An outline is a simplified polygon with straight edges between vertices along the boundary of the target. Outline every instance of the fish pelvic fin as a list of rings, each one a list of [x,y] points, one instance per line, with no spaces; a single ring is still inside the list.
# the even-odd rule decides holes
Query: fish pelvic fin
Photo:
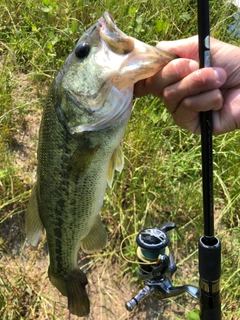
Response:
[[[107,244],[108,237],[107,234],[106,230],[101,220],[101,218],[99,214],[96,217],[95,222],[92,228],[88,234],[85,238],[81,240],[80,245],[82,250],[86,253],[92,253],[100,250],[104,248]]]
[[[116,170],[120,172],[122,171],[124,164],[124,155],[121,146],[119,145],[114,151],[114,152],[110,160],[110,161],[107,174],[107,182],[110,187],[112,186],[112,184],[114,176],[114,171]]]
[[[62,294],[68,298],[68,308],[71,313],[79,317],[83,317],[88,315],[90,311],[90,303],[85,287],[88,283],[86,275],[79,269],[72,271],[70,275],[64,276],[64,278],[54,275],[51,271],[51,266],[49,266],[48,272],[49,278],[51,282]]]
[[[26,213],[25,226],[26,233],[28,241],[33,245],[36,246],[40,240],[41,235],[43,231],[44,227],[40,217],[38,205],[37,190],[37,185],[34,185],[29,201]]]

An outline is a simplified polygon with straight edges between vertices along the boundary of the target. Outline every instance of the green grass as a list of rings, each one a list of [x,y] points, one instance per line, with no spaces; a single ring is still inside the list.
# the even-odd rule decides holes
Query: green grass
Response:
[[[170,40],[188,37],[197,33],[197,20],[196,1],[187,0],[145,1],[122,1],[119,8],[119,1],[66,1],[38,0],[34,1],[0,0],[0,7],[0,246],[0,319],[65,319],[60,310],[65,309],[65,302],[61,302],[59,308],[58,300],[51,290],[45,293],[44,286],[48,282],[45,270],[46,264],[39,273],[37,267],[40,261],[47,261],[44,240],[36,252],[25,244],[24,215],[31,188],[35,180],[37,139],[36,134],[45,95],[54,76],[82,33],[100,17],[105,10],[110,11],[120,29],[128,34],[153,45],[162,40]],[[124,149],[125,153],[125,167],[121,174],[116,175],[113,188],[107,190],[102,215],[109,232],[109,246],[103,253],[92,257],[89,261],[84,258],[82,264],[89,273],[101,264],[110,270],[113,266],[119,281],[137,282],[137,266],[124,261],[119,252],[121,240],[145,227],[152,227],[167,221],[175,221],[178,227],[173,233],[172,249],[179,267],[174,282],[178,284],[187,283],[198,284],[197,242],[203,232],[201,178],[201,160],[200,137],[178,128],[173,122],[161,101],[149,96],[135,101],[135,105],[125,137]],[[238,319],[240,315],[239,291],[240,285],[240,191],[239,165],[240,157],[239,146],[240,132],[237,131],[214,138],[214,188],[216,232],[222,243],[222,276],[221,280],[223,319]],[[225,1],[211,1],[211,35],[240,46],[240,40],[227,33],[227,27],[233,22],[234,6],[226,5]],[[181,312],[181,319],[190,317],[193,310],[199,307],[189,298],[185,296],[165,302],[165,319],[180,319],[174,312],[176,305]],[[124,251],[131,260],[136,260],[134,237],[125,242]],[[126,293],[125,301],[132,298]],[[110,315],[105,315],[105,319],[111,319]],[[93,273],[98,274],[97,268]]]

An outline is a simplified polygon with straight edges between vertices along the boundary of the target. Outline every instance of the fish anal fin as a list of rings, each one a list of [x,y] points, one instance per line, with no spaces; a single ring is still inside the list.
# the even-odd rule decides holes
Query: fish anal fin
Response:
[[[104,248],[107,244],[108,237],[107,234],[106,230],[101,220],[100,215],[97,215],[95,221],[95,222],[92,228],[86,237],[80,242],[81,248],[84,252],[88,253],[92,253],[100,250]]]
[[[116,170],[120,172],[122,171],[124,164],[124,155],[121,146],[119,145],[114,151],[109,164],[107,175],[107,181],[109,186],[111,187],[112,185],[114,175],[114,171]]]
[[[73,270],[70,275],[64,276],[64,278],[53,274],[51,271],[51,266],[49,266],[48,274],[51,282],[61,293],[68,298],[68,308],[71,313],[80,317],[87,316],[90,311],[90,304],[88,296],[85,287],[88,283],[86,275],[79,269]]]
[[[67,284],[65,280],[59,276],[53,274],[51,270],[51,266],[49,266],[48,271],[48,276],[53,286],[57,288],[61,293],[62,295],[67,296]]]
[[[36,247],[38,243],[42,234],[44,227],[40,217],[38,205],[37,192],[37,186],[36,184],[33,188],[32,193],[30,197],[26,213],[25,226],[27,238],[30,243]]]

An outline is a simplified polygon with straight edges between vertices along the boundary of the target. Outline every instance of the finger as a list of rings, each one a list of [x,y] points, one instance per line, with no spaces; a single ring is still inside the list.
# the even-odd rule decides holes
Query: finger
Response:
[[[145,83],[141,85],[145,87],[144,91],[152,94],[157,97],[162,98],[164,88],[172,84],[174,84],[178,82],[191,73],[199,69],[198,63],[192,60],[184,59],[177,59],[172,61],[168,64],[159,72],[152,77],[145,80]],[[143,88],[139,88],[139,90],[143,90]]]
[[[140,81],[135,84],[134,89],[134,95],[137,97],[141,97],[145,95],[152,94],[157,97],[161,98],[163,89],[167,86],[171,84],[179,81],[186,76],[194,71],[199,69],[198,63],[192,60],[186,59],[175,59],[169,63],[160,71],[156,73],[153,77],[146,79]]]
[[[142,80],[141,80],[136,83],[135,82],[134,89],[134,94],[135,96],[140,98],[140,97],[148,95],[151,92],[148,92],[146,83],[146,79]]]
[[[180,102],[182,100],[187,97],[195,96],[203,92],[208,91],[219,88],[224,84],[227,78],[227,74],[223,69],[219,68],[204,68],[196,71],[190,74],[186,77],[180,81],[172,85],[166,87],[163,91],[163,99],[168,110],[172,113],[174,113]]]
[[[161,92],[164,87],[169,84],[178,81],[184,77],[188,74],[198,69],[198,64],[193,62],[190,63],[187,58],[186,60],[176,59],[171,62],[163,68],[165,69],[164,77],[157,73],[152,79],[146,80],[142,80],[136,83],[134,87],[134,95],[137,97],[141,97],[147,95],[151,93],[157,97],[161,97]],[[186,39],[179,40],[173,41],[163,41],[158,43],[157,47],[163,50],[175,53],[180,57],[185,57],[197,60],[198,58],[198,40],[197,36]],[[165,83],[162,79],[166,79]]]
[[[238,129],[240,129],[240,87],[239,89],[235,88],[237,89],[231,89],[224,93],[223,96],[224,100],[224,104],[223,108],[220,109],[219,112],[213,112],[213,134],[220,134],[229,132]]]
[[[172,41],[162,41],[157,44],[157,47],[163,50],[171,52],[176,54],[181,58],[186,58],[198,61],[198,36],[194,36],[189,38]]]
[[[201,93],[195,96],[188,97],[182,100],[176,109],[172,116],[174,120],[177,125],[194,133],[200,133],[200,121],[199,112],[209,111],[210,110],[217,111],[221,109],[223,105],[224,101],[223,97],[219,89],[215,89],[207,92]]]

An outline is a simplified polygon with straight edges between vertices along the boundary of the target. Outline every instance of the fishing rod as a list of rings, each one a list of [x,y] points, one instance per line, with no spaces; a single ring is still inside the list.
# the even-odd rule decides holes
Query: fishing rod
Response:
[[[214,234],[214,212],[213,189],[213,171],[212,148],[212,111],[208,111],[200,113],[201,131],[202,173],[203,209],[204,234],[199,240],[198,246],[199,276],[199,287],[190,285],[174,286],[172,282],[172,277],[177,269],[173,256],[168,247],[169,241],[169,237],[168,232],[176,227],[175,222],[167,222],[158,227],[145,229],[139,232],[136,239],[138,245],[137,252],[139,267],[138,272],[140,277],[145,283],[145,287],[138,292],[134,297],[125,304],[127,310],[131,311],[147,296],[151,294],[161,300],[187,293],[199,300],[200,308],[200,320],[221,320],[220,280],[221,268],[221,245],[219,240]],[[200,68],[210,67],[210,37],[209,0],[198,0],[198,17],[199,51],[199,64]]]
[[[221,245],[219,239],[214,236],[214,210],[213,187],[213,171],[212,148],[212,111],[208,111],[200,113],[201,129],[202,174],[203,205],[204,227],[204,235],[200,238],[198,246],[199,276],[200,275],[199,285],[200,291],[200,318],[203,320],[221,320],[220,280],[221,270]],[[198,23],[199,45],[199,58],[200,68],[210,67],[210,37],[209,0],[198,0]]]

